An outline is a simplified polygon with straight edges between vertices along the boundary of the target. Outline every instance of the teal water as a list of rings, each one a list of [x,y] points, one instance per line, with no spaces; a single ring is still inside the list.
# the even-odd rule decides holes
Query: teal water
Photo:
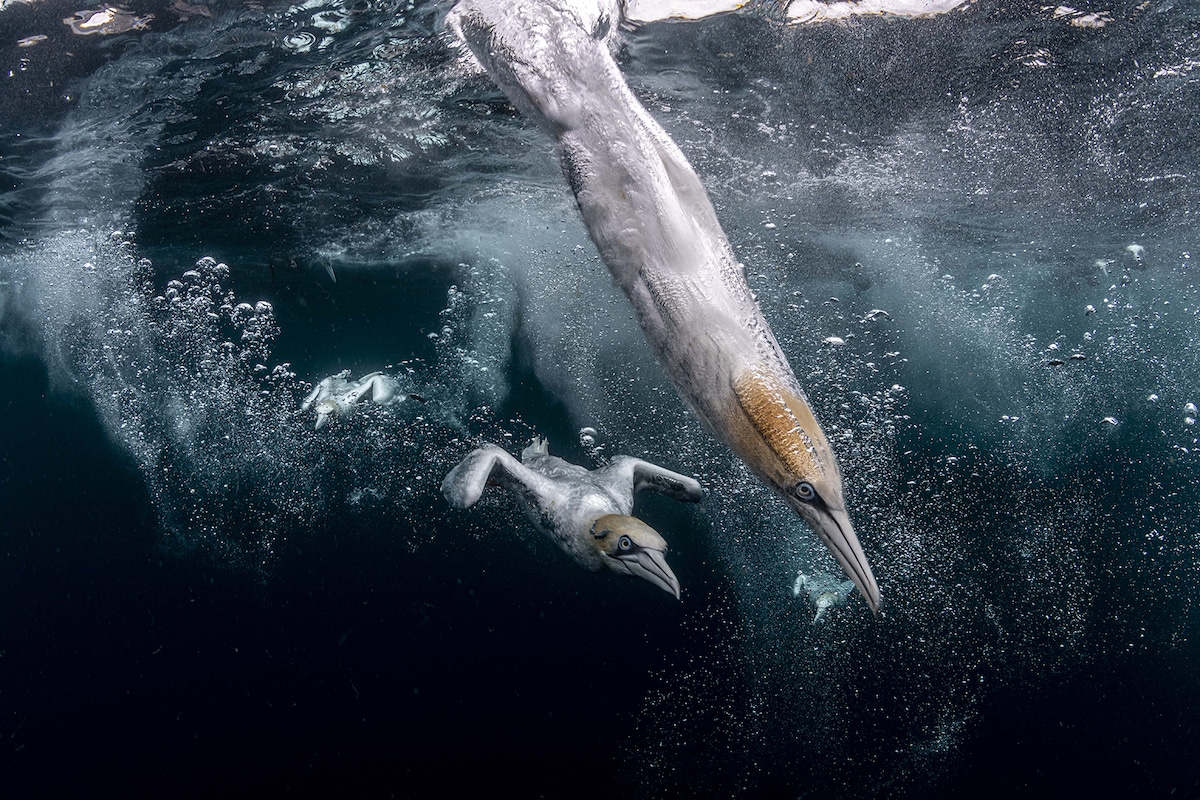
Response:
[[[1195,282],[1199,15],[1188,3],[1119,3],[1078,9],[982,1],[941,18],[785,29],[758,17],[732,16],[628,30],[620,60],[633,89],[697,167],[762,306],[839,452],[852,514],[888,604],[878,619],[855,597],[814,624],[812,603],[791,593],[796,574],[837,569],[809,532],[698,425],[667,383],[585,234],[546,140],[439,36],[443,4],[208,4],[203,12],[149,3],[126,6],[144,29],[80,37],[61,21],[79,10],[55,0],[0,9],[0,325],[5,417],[0,439],[0,773],[18,796],[439,795],[477,789],[572,797],[878,797],[1016,793],[1075,798],[1113,790],[1200,796],[1193,720],[1197,710],[1198,433],[1200,292]],[[638,512],[667,536],[683,599],[573,566],[498,493],[468,513],[451,510],[437,492],[442,475],[481,440],[519,450],[535,433],[580,464],[627,452],[697,476],[710,493],[699,509],[644,496]],[[317,431],[299,404],[314,382],[340,370],[388,372],[421,399],[359,412]]]

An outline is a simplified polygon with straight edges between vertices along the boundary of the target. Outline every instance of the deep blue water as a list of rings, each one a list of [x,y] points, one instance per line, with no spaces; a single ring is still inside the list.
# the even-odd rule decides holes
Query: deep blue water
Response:
[[[840,455],[851,511],[888,605],[875,619],[858,597],[821,620],[790,590],[797,572],[837,570],[816,539],[699,426],[666,382],[584,232],[546,140],[439,37],[442,4],[213,4],[183,14],[155,1],[126,6],[145,29],[80,37],[61,21],[81,9],[55,1],[7,4],[0,15],[0,524],[0,777],[7,796],[443,796],[473,791],[554,797],[734,797],[1199,796],[1200,448],[1200,293],[1195,276],[1200,168],[1200,14],[1191,3],[978,3],[936,19],[783,28],[764,18],[736,16],[628,30],[620,61],[632,87],[696,165],[763,307]],[[508,499],[493,493],[469,513],[450,510],[437,491],[442,475],[478,441],[497,441],[515,452],[535,433],[580,464],[625,451],[698,476],[710,493],[699,509],[643,496],[637,512],[667,536],[683,600],[627,579],[584,573],[534,532]],[[341,369],[394,374],[419,400],[361,411],[317,431],[299,403],[314,382]],[[598,428],[600,450],[580,439],[582,426]],[[235,305],[268,301],[248,318]]]

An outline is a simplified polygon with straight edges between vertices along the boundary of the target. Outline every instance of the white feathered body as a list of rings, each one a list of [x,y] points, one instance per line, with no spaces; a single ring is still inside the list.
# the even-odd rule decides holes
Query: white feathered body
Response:
[[[734,402],[733,387],[742,374],[768,375],[770,390],[806,399],[753,296],[699,178],[673,141],[632,95],[610,53],[610,34],[618,23],[616,4],[599,0],[556,0],[531,4],[476,0],[461,0],[449,20],[510,98],[553,136],[588,231],[615,280],[628,297],[652,349],[685,400],[711,428],[755,469],[760,461]]]
[[[699,179],[676,145],[633,96],[612,57],[613,34],[620,21],[617,0],[548,0],[514,3],[503,0],[459,0],[447,21],[495,81],[524,113],[538,121],[556,141],[563,168],[592,240],[617,283],[629,298],[649,344],[686,403],[739,457],[817,531],[875,609],[880,603],[878,588],[847,514],[836,458],[753,295]]]

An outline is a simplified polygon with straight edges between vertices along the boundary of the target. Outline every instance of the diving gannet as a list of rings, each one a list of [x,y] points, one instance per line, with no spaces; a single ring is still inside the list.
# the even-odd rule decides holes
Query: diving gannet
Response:
[[[704,422],[820,536],[875,612],[880,608],[881,594],[846,510],[840,473],[834,454],[749,287],[700,180],[681,151],[632,94],[610,54],[620,19],[620,0],[460,0],[447,15],[447,23],[514,104],[551,134],[558,148],[562,167],[592,240],[617,283],[629,299],[649,343],[683,398]]]
[[[845,605],[854,587],[853,581],[838,581],[836,577],[827,573],[811,574],[799,572],[793,587],[793,595],[798,598],[802,593],[806,594],[817,610],[813,622],[818,622],[830,608]]]
[[[663,556],[668,544],[658,532],[631,514],[635,491],[651,489],[683,502],[700,502],[704,493],[698,481],[634,457],[618,456],[605,466],[591,471],[548,454],[547,440],[538,438],[522,451],[520,462],[498,446],[490,444],[473,451],[444,478],[441,491],[451,505],[464,510],[478,501],[487,485],[495,483],[512,492],[531,521],[583,567],[594,572],[606,568],[615,572],[640,577],[679,598],[680,584]]]
[[[330,416],[349,416],[359,403],[366,400],[385,406],[405,401],[406,396],[399,391],[399,383],[381,372],[370,373],[357,380],[349,379],[351,373],[348,369],[322,379],[301,404],[301,409],[306,411],[315,406],[317,416],[315,427],[319,429],[329,422]]]

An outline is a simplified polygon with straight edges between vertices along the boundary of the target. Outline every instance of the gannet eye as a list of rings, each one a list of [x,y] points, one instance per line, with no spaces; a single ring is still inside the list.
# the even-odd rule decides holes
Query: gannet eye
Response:
[[[632,546],[632,541],[628,535],[622,535],[618,542],[618,548],[622,551],[629,551]]]
[[[794,491],[795,495],[802,501],[810,501],[814,499],[816,495],[815,489],[812,484],[806,481],[801,481],[795,486]]]

